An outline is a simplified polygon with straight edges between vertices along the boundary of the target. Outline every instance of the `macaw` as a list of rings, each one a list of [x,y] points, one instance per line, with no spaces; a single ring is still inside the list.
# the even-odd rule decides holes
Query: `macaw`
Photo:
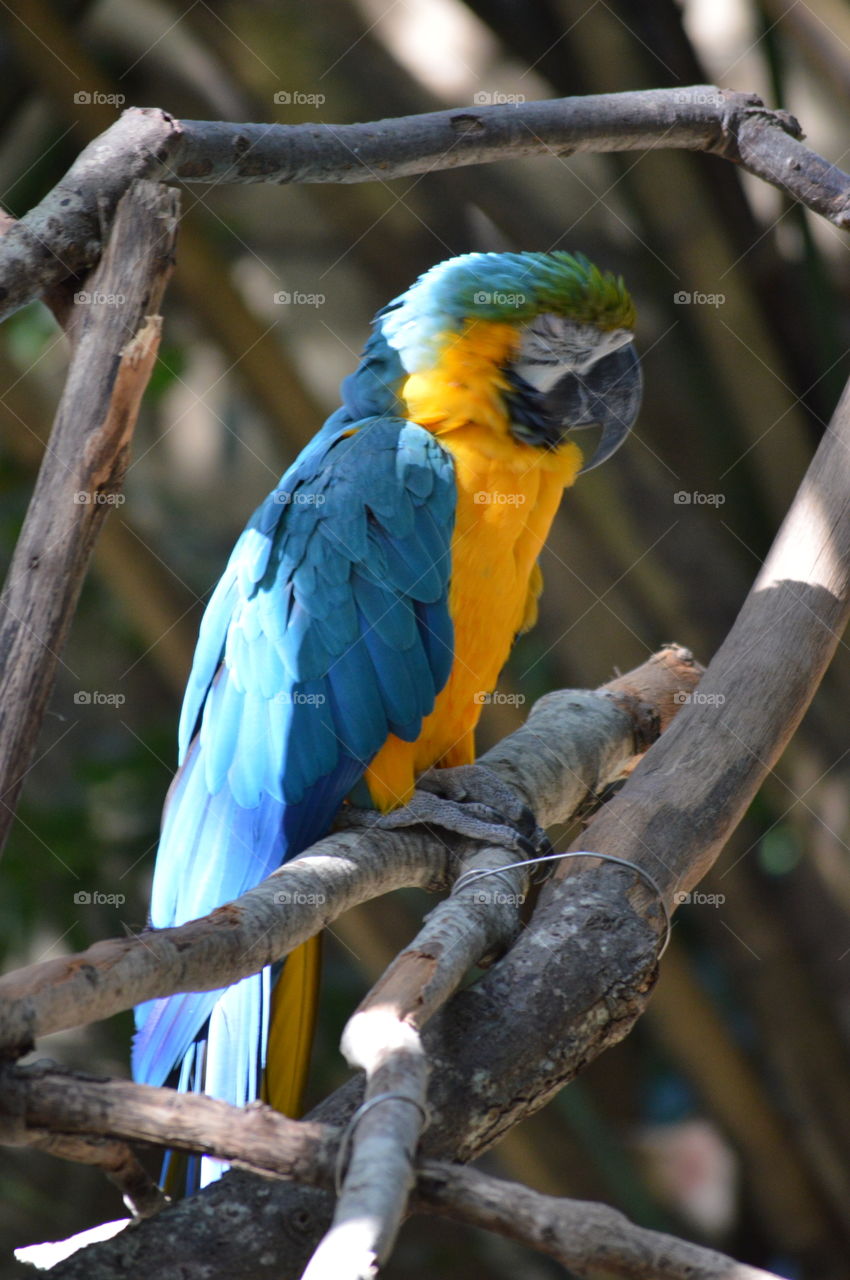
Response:
[[[436,265],[378,314],[357,370],[343,381],[339,407],[248,521],[205,611],[180,719],[179,766],[167,797],[152,890],[150,926],[163,929],[204,915],[246,891],[326,834],[344,802],[388,811],[406,804],[422,771],[474,761],[474,732],[485,694],[493,689],[516,636],[534,624],[542,581],[537,560],[565,488],[574,482],[584,458],[571,432],[596,425],[602,432],[586,470],[611,456],[632,426],[641,398],[641,372],[633,341],[634,305],[621,279],[600,271],[581,254],[557,253],[470,253]],[[296,1114],[309,1056],[318,981],[317,938],[276,966],[223,989],[151,1000],[137,1008],[132,1070],[137,1081],[161,1086],[177,1070],[177,1085],[242,1105],[260,1095],[286,1114]],[[205,1158],[195,1178],[203,1184],[217,1177],[223,1166]]]

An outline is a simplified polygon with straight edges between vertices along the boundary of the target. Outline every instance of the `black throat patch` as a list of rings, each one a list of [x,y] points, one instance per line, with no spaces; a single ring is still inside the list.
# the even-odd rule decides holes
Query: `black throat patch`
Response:
[[[521,443],[544,449],[555,449],[562,443],[564,432],[563,422],[554,411],[550,398],[535,388],[510,366],[502,370],[511,387],[502,393],[510,421],[510,431],[514,438]]]

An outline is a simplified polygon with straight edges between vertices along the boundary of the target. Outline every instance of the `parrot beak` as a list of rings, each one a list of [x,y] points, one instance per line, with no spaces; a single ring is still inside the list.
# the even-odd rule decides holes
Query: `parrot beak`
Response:
[[[564,432],[601,426],[601,434],[595,452],[582,468],[582,474],[598,466],[612,455],[627,437],[637,416],[642,396],[642,374],[639,359],[633,343],[629,343],[597,361],[585,374],[570,373],[553,386],[546,396],[548,412],[563,424]]]

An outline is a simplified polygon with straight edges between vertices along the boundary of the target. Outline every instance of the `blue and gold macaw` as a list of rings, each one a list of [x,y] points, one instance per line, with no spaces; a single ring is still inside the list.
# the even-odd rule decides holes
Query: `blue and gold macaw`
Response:
[[[387,811],[407,803],[423,770],[471,763],[483,694],[493,689],[516,636],[534,624],[542,581],[537,561],[565,487],[573,483],[584,460],[571,432],[595,425],[602,431],[588,469],[611,455],[633,425],[641,395],[640,367],[633,343],[634,307],[621,279],[601,272],[582,255],[557,252],[470,254],[439,264],[379,313],[358,369],[342,383],[342,403],[247,523],[204,615],[180,722],[180,764],[167,799],[152,891],[151,925],[162,929],[202,916],[246,891],[325,834],[345,799]],[[268,969],[223,990],[175,995],[139,1006],[133,1056],[135,1079],[160,1086],[177,1069],[179,1085],[242,1105],[260,1095],[288,1115],[296,1113],[307,1066],[317,992],[318,950],[316,938],[290,955],[279,974]],[[200,1181],[213,1179],[222,1167],[206,1160]]]

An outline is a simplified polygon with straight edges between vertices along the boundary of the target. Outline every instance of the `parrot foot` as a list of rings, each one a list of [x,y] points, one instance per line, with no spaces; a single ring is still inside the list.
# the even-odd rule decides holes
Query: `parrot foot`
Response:
[[[346,809],[343,825],[373,827],[390,830],[421,824],[436,826],[464,837],[506,849],[522,858],[531,858],[552,852],[547,835],[537,824],[535,816],[512,787],[483,765],[469,765],[446,769],[431,769],[419,777],[416,791],[408,804],[396,810],[380,814],[370,810]]]

